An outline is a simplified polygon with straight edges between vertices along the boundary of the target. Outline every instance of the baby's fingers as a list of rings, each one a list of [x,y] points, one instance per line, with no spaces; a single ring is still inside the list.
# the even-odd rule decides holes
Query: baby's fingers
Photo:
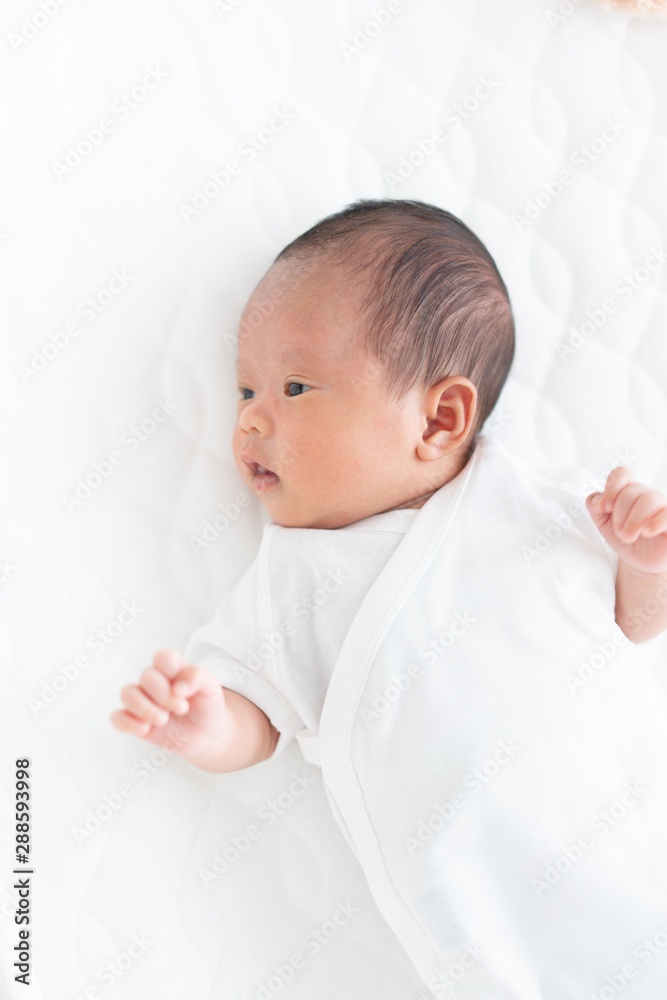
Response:
[[[165,649],[155,652],[153,660],[153,667],[171,681],[174,679],[185,665],[185,661],[182,655],[178,650],[170,649]]]
[[[188,709],[188,703],[182,698],[172,696],[171,683],[166,676],[154,667],[149,667],[144,670],[140,678],[139,686],[159,707],[179,715],[185,714]]]
[[[149,723],[137,718],[128,712],[123,710],[117,710],[110,714],[110,720],[113,726],[118,730],[123,732],[127,732],[140,737],[146,736],[152,727]]]
[[[169,720],[169,712],[157,705],[136,685],[127,685],[121,689],[120,696],[121,700],[130,713],[139,719],[157,726],[166,724]]]
[[[637,483],[633,483],[627,486],[619,496],[612,518],[615,530],[620,538],[628,544],[635,542],[640,534],[646,534],[645,527],[665,506],[665,501],[660,493]]]
[[[183,668],[176,679],[172,684],[172,691],[175,696],[189,699],[197,694],[219,696],[221,689],[219,681],[207,670],[198,666],[190,665]]]
[[[626,467],[621,466],[613,469],[608,476],[602,493],[599,499],[597,508],[598,512],[613,512],[618,497],[622,490],[626,488],[630,483],[635,483],[635,479],[630,470]]]
[[[663,508],[654,516],[650,519],[644,527],[642,533],[647,537],[651,537],[658,534],[667,533],[667,508]]]

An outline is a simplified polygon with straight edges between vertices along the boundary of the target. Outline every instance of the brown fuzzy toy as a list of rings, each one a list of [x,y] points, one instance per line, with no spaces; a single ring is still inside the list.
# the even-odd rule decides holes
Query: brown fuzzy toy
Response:
[[[643,17],[652,16],[667,17],[667,0],[598,0],[602,5],[608,8],[625,12],[631,15]]]

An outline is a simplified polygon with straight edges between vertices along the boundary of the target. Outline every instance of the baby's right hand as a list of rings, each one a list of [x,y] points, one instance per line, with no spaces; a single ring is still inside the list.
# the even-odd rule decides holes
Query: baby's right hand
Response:
[[[164,747],[188,759],[197,759],[225,744],[225,735],[229,738],[231,722],[223,688],[211,672],[199,666],[187,665],[179,651],[159,650],[154,657],[152,666],[143,671],[138,684],[131,684],[121,688],[120,697],[126,709],[112,712],[109,718],[116,729],[136,735],[160,747]]]

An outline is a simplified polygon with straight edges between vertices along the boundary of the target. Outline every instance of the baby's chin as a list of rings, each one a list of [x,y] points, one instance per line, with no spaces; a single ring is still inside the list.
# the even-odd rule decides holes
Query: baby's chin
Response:
[[[346,526],[359,520],[365,515],[358,516],[351,512],[344,513],[319,507],[314,504],[308,509],[301,508],[287,503],[270,502],[268,497],[261,499],[266,499],[265,507],[273,522],[279,526],[297,528],[333,529]]]
[[[356,518],[348,519],[339,519],[324,515],[313,515],[309,517],[301,516],[291,516],[283,514],[279,514],[269,509],[268,511],[274,523],[280,526],[292,528],[333,529],[344,526],[357,520]]]

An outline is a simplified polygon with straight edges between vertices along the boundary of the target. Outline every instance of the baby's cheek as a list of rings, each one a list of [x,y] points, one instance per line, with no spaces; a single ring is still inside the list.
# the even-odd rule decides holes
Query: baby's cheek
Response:
[[[236,464],[240,471],[243,469],[243,464],[240,458],[240,455],[243,449],[243,443],[241,439],[241,433],[238,427],[233,431],[231,446],[232,444],[232,453]]]

